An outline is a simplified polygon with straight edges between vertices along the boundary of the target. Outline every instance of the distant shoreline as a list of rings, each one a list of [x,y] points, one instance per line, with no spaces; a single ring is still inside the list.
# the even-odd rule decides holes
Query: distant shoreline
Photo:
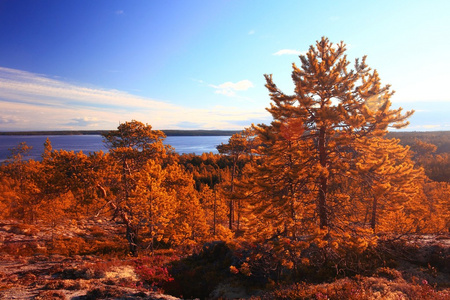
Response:
[[[75,131],[69,130],[63,131],[34,131],[0,132],[0,136],[22,136],[29,135],[27,136],[40,135],[101,135],[110,132],[110,130],[79,130]],[[235,130],[161,130],[168,136],[230,136],[241,131]]]
[[[0,132],[0,136],[7,136],[40,135],[101,135],[109,132],[112,130],[55,130],[53,131],[12,131]],[[160,130],[168,136],[230,136],[236,133],[242,132],[239,130]],[[395,137],[403,135],[415,135],[419,134],[424,135],[430,135],[442,133],[446,134],[450,133],[450,131],[408,131],[392,132],[392,131],[387,134],[388,137]]]

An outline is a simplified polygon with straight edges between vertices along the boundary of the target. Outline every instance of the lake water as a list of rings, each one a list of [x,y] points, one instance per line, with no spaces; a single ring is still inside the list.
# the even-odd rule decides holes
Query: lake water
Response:
[[[13,136],[0,136],[0,162],[6,160],[11,153],[8,149],[15,147],[21,142],[26,142],[28,146],[34,147],[27,158],[38,160],[44,150],[44,143],[47,137],[50,139],[54,150],[64,150],[77,152],[82,151],[87,154],[90,152],[102,151],[106,152],[108,151],[103,142],[103,137],[99,135],[58,135],[50,136],[38,135],[28,136],[20,135]],[[176,152],[181,154],[186,153],[194,153],[198,155],[211,152],[218,153],[215,146],[228,142],[229,136],[169,136],[163,142],[174,147]]]

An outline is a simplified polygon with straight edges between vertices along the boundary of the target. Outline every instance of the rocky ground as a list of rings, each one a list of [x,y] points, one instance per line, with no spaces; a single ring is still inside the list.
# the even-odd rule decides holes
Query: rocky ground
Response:
[[[168,299],[179,299],[174,297],[160,294],[155,292],[149,291],[143,287],[139,287],[139,281],[132,267],[128,265],[110,265],[104,261],[91,256],[67,258],[59,255],[54,255],[47,257],[41,255],[24,258],[17,258],[3,254],[0,260],[0,299]]]
[[[9,220],[0,220],[0,299],[168,299],[180,299],[175,297],[162,294],[155,288],[146,284],[138,275],[132,258],[107,254],[93,255],[99,251],[107,252],[123,238],[123,228],[105,219],[85,220],[57,226],[51,226],[42,224],[26,225]],[[346,288],[352,290],[361,290],[367,299],[414,299],[407,295],[427,295],[427,300],[439,295],[439,299],[450,299],[450,236],[422,236],[410,237],[410,245],[399,253],[397,269],[380,268],[373,277],[354,279],[344,278],[335,282],[318,285],[298,286],[299,292],[290,286],[291,291],[281,290],[282,298],[288,295],[316,295],[334,290],[342,291]],[[245,287],[233,281],[220,283],[209,296],[213,298],[248,298]],[[278,295],[274,293],[263,299],[268,299]],[[441,291],[437,292],[430,289],[436,287]]]
[[[0,221],[0,299],[157,299],[165,299],[170,300],[179,298],[161,294],[144,285],[135,272],[134,268],[127,259],[112,258],[108,259],[93,255],[68,255],[52,254],[52,249],[48,248],[55,236],[60,240],[70,243],[70,239],[82,236],[83,240],[116,234],[118,229],[100,219],[96,221],[87,221],[62,228],[40,226],[38,231],[36,226],[25,225],[9,221]]]

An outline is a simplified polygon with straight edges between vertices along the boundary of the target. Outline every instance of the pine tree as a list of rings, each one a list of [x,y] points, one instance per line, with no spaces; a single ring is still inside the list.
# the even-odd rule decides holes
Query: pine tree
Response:
[[[86,155],[81,151],[77,152],[62,150],[53,150],[50,140],[47,139],[41,161],[43,172],[43,176],[39,182],[44,197],[48,199],[58,199],[62,200],[70,197],[74,199],[65,210],[66,217],[94,216],[100,208],[100,202],[96,201],[98,197],[97,193],[98,189],[97,186],[104,176],[104,174],[108,169],[108,157],[102,152],[97,152]],[[57,200],[49,200],[58,204]]]
[[[134,207],[133,223],[139,224],[141,235],[148,235],[148,241],[149,247],[153,252],[155,243],[160,242],[169,243],[170,235],[167,229],[171,221],[175,216],[176,212],[176,200],[173,195],[169,193],[165,184],[165,180],[167,176],[167,170],[164,170],[161,165],[151,160],[136,174],[136,188],[131,199],[132,203],[129,207]]]
[[[203,209],[200,204],[192,177],[192,175],[183,170],[177,162],[168,162],[164,167],[154,161],[150,160],[140,171],[136,176],[136,187],[130,199],[130,205],[134,210],[132,223],[137,225],[142,236],[147,236],[148,240],[149,248],[153,250],[156,243],[174,246],[186,246],[195,245],[200,242],[205,240],[208,234],[208,229]]]
[[[229,196],[229,210],[228,219],[229,229],[232,230],[235,222],[235,211],[237,211],[237,228],[239,231],[241,208],[240,199],[235,199],[235,187],[236,177],[241,175],[242,167],[245,163],[245,158],[249,156],[254,145],[254,133],[251,128],[247,128],[240,133],[233,134],[230,138],[227,144],[222,144],[216,147],[219,153],[230,157],[232,161],[232,164],[230,172],[231,174]],[[236,204],[238,208],[235,208]]]
[[[138,247],[138,231],[140,227],[139,206],[136,202],[136,197],[135,193],[138,180],[136,176],[143,167],[151,160],[161,164],[167,156],[167,151],[171,150],[162,143],[165,137],[163,132],[152,129],[150,125],[133,120],[134,121],[122,123],[118,126],[118,130],[109,132],[104,135],[105,141],[110,150],[110,154],[113,159],[114,165],[117,171],[112,182],[116,182],[120,188],[116,191],[113,200],[107,194],[103,197],[108,198],[108,202],[120,217],[126,226],[126,235],[129,245],[130,251],[133,255],[137,255]],[[99,186],[105,195],[106,191],[104,186]]]
[[[361,218],[365,210],[364,220],[353,220],[364,226],[368,223],[374,232],[379,224],[383,232],[390,232],[401,231],[399,226],[410,231],[420,227],[418,219],[427,208],[420,202],[424,176],[423,169],[415,167],[411,159],[411,153],[408,147],[404,147],[399,144],[399,140],[375,137],[370,139],[362,139],[359,144],[355,144],[355,150],[359,153],[358,160],[355,165],[357,167],[350,171],[353,177],[360,180],[351,182],[362,187],[364,193],[356,196],[361,202],[367,204],[366,209],[362,208],[358,212]],[[354,201],[351,205],[354,209],[359,203]],[[397,216],[399,212],[405,213],[402,217]],[[365,203],[364,199],[369,199]]]
[[[173,245],[185,247],[189,248],[196,245],[200,244],[205,241],[209,234],[205,213],[201,206],[197,191],[195,189],[195,183],[191,174],[187,173],[177,162],[166,166],[167,174],[164,183],[168,192],[172,196],[175,201],[175,213],[171,220],[169,228],[170,235],[170,239]]]
[[[206,220],[208,225],[210,229],[211,236],[216,236],[219,232],[218,228],[226,228],[227,220],[228,222],[227,209],[228,209],[226,201],[227,199],[222,195],[220,185],[216,185],[212,190],[207,184],[202,184],[200,187],[199,196],[200,202],[202,207],[205,212]],[[231,234],[228,228],[227,233]]]
[[[28,155],[32,148],[25,143],[27,142],[20,142],[17,146],[10,149],[11,154],[2,167],[4,179],[6,186],[6,190],[9,195],[7,199],[10,201],[7,205],[9,209],[10,216],[21,220],[25,222],[33,223],[37,221],[43,200],[38,183],[42,176],[42,168],[38,161],[31,160],[25,160],[26,156]]]
[[[426,200],[425,204],[428,208],[426,214],[421,215],[425,220],[425,225],[422,232],[437,233],[448,233],[450,230],[450,183],[444,182],[437,182],[429,180],[425,180],[423,186],[424,184],[424,195]]]
[[[367,153],[380,153],[381,158],[389,153],[385,148],[389,143],[366,142],[374,138],[384,137],[389,127],[401,128],[409,124],[406,120],[413,112],[402,113],[402,109],[391,109],[390,99],[393,94],[388,86],[382,87],[378,73],[370,69],[366,64],[366,57],[355,61],[354,70],[349,70],[349,62],[345,54],[345,46],[344,42],[334,45],[326,38],[322,38],[315,46],[311,46],[307,54],[300,56],[301,67],[293,66],[292,78],[295,86],[294,95],[284,94],[273,81],[272,75],[265,75],[272,102],[267,110],[273,115],[273,122],[269,125],[261,124],[254,127],[261,143],[256,152],[257,161],[249,175],[252,193],[248,196],[253,200],[251,205],[255,214],[255,230],[267,237],[275,234],[293,237],[320,229],[346,230],[340,226],[351,224],[346,212],[362,199],[352,197],[376,188],[369,185],[362,186],[366,179],[365,173],[357,170],[358,163],[363,165]],[[400,175],[408,176],[412,166],[406,162],[403,167],[396,168]],[[399,185],[398,189],[407,189],[406,185]]]
[[[165,136],[161,131],[152,130],[152,126],[136,121],[122,123],[118,129],[105,135],[106,142],[110,149],[110,155],[113,160],[113,167],[117,172],[110,177],[109,196],[105,186],[100,187],[106,199],[126,227],[126,235],[131,253],[136,256],[139,248],[144,242],[152,250],[157,243],[172,246],[184,246],[189,247],[205,240],[208,234],[208,229],[203,209],[200,204],[192,175],[186,172],[178,163],[178,158],[173,152],[171,147],[163,144]]]

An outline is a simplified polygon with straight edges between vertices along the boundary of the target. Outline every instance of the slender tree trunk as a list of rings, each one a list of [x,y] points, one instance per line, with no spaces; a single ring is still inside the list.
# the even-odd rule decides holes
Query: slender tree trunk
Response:
[[[234,159],[233,164],[233,165],[231,177],[231,197],[229,200],[229,229],[232,230],[233,226],[233,220],[234,212],[233,201],[234,185],[234,181],[236,166],[236,162]]]
[[[128,241],[131,254],[135,257],[137,256],[138,249],[137,248],[137,231],[131,224],[127,223],[126,226],[126,237]]]
[[[297,214],[296,210],[295,203],[296,200],[294,196],[295,192],[294,185],[291,178],[289,178],[288,193],[289,193],[290,203],[290,215],[293,226],[290,228],[285,227],[286,235],[287,236],[289,236],[289,231],[291,231],[292,237],[295,238],[297,226]],[[292,159],[292,154],[289,154],[288,158],[289,164],[289,169],[292,169],[294,166],[293,157]],[[292,149],[292,143],[293,142],[289,141],[289,148]]]
[[[150,203],[149,212],[150,226],[149,231],[150,229],[150,247],[152,255],[154,254],[154,235],[153,233],[154,229],[154,225],[153,208],[152,206],[153,202],[153,198],[154,197],[150,196]]]
[[[127,173],[127,169],[128,165],[127,164],[126,159],[123,160],[122,179],[124,187],[125,197],[125,202],[128,203],[129,195],[128,184]]]
[[[126,238],[129,244],[129,249],[131,253],[133,256],[137,256],[138,249],[137,244],[137,229],[133,227],[130,220],[124,210],[120,208],[115,204],[114,205],[113,201],[110,201],[106,203],[109,204],[113,211],[115,211],[115,214],[118,213],[126,225]],[[97,184],[97,186],[100,190],[102,193],[105,200],[107,201],[107,194],[105,188],[103,187],[99,184]]]
[[[374,197],[372,208],[371,224],[371,228],[372,228],[374,232],[376,228],[376,222],[377,206],[377,197]]]
[[[240,224],[241,212],[241,199],[238,199],[237,202],[237,229],[239,232],[240,228]]]
[[[215,237],[216,233],[216,200],[217,202],[216,195],[216,191],[214,186],[214,196],[213,213],[213,234]]]
[[[328,226],[327,200],[328,178],[327,176],[322,174],[319,178],[319,185],[318,206],[318,210],[320,222],[320,228],[322,229]],[[319,133],[319,139],[318,143],[319,157],[320,164],[322,168],[327,168],[327,158],[325,140],[325,127],[321,127]]]

